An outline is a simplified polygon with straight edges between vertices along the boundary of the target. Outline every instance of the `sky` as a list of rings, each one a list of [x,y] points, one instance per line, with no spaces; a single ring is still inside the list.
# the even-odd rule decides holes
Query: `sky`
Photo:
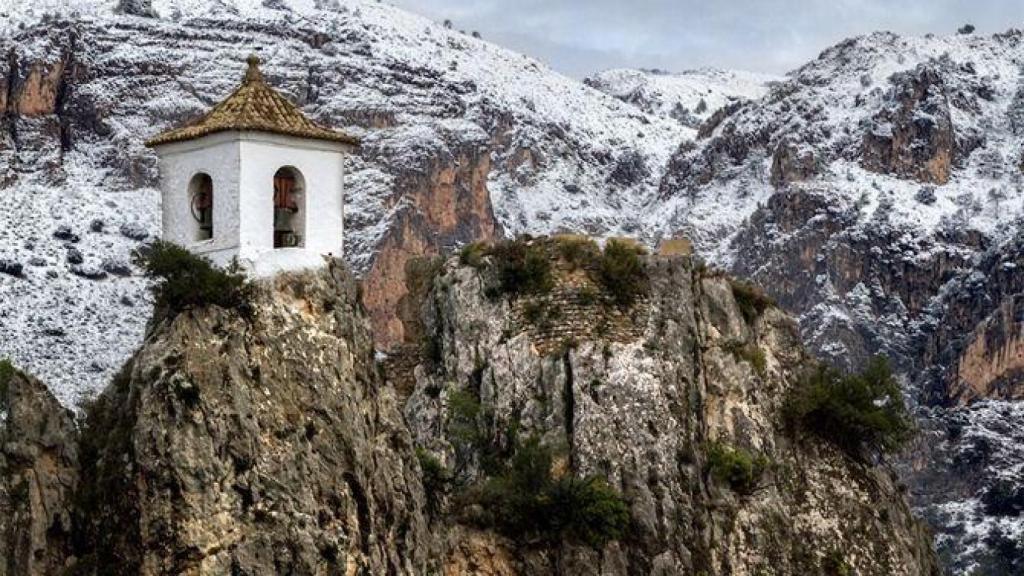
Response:
[[[591,0],[391,0],[395,5],[439,21],[450,19],[456,29],[480,32],[485,39],[540,59],[561,72],[580,78],[604,69],[618,67],[643,67],[677,71],[706,66],[782,74],[814,58],[825,48],[847,37],[879,30],[910,34],[952,34],[966,22],[975,25],[978,33],[990,34],[1024,26],[1024,0]]]

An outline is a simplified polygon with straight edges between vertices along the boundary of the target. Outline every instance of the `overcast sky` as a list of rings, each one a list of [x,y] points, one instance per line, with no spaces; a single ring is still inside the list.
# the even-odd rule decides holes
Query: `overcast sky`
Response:
[[[450,18],[457,29],[482,32],[484,38],[535,57],[572,76],[581,77],[609,67],[643,67],[675,70],[711,66],[777,73],[785,72],[811,59],[828,46],[847,37],[881,29],[914,34],[951,33],[967,21],[975,25],[980,33],[1002,32],[1012,27],[1024,28],[1024,0],[586,0],[392,0],[396,5],[440,21]]]

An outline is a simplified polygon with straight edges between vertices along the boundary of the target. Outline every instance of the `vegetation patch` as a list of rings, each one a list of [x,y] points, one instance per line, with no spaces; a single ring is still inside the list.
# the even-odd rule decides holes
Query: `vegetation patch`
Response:
[[[554,286],[551,262],[544,247],[538,243],[532,243],[524,238],[514,240],[504,241],[493,246],[491,250],[497,270],[499,293],[515,297],[526,294],[543,294],[549,292]]]
[[[599,279],[618,305],[625,307],[631,306],[639,298],[647,294],[648,290],[648,277],[641,257],[646,253],[641,245],[623,240],[611,239],[606,244],[599,263]]]
[[[757,286],[748,282],[731,279],[730,281],[732,294],[738,305],[742,314],[747,322],[751,323],[759,317],[770,307],[776,306],[774,300],[768,296]]]
[[[534,300],[524,304],[522,310],[524,319],[529,323],[535,325],[539,325],[546,319],[548,311],[548,305],[546,301],[542,300]]]
[[[731,340],[722,344],[722,348],[733,355],[737,360],[744,361],[750,364],[758,376],[764,378],[767,373],[767,362],[766,357],[762,349],[755,343],[751,342],[747,343],[737,340]]]
[[[489,251],[486,243],[482,241],[477,241],[466,245],[462,248],[459,254],[459,260],[461,265],[468,266],[478,269],[484,268],[485,264],[484,258],[488,255]]]
[[[442,257],[434,255],[409,258],[404,267],[406,288],[410,293],[425,296],[433,286],[435,280],[442,272],[444,261]],[[419,298],[421,303],[423,298]]]
[[[790,428],[806,430],[838,446],[851,456],[860,458],[872,454],[882,454],[899,449],[912,437],[914,429],[900,390],[886,358],[876,356],[862,373],[848,374],[827,366],[822,365],[807,373],[790,392],[784,403],[783,415]]]
[[[577,300],[580,305],[585,306],[591,306],[600,302],[600,295],[596,290],[588,286],[586,286],[577,290]]]
[[[769,465],[769,460],[763,455],[753,455],[749,451],[722,443],[716,442],[709,445],[707,451],[708,458],[707,463],[709,472],[716,481],[726,484],[735,492],[739,494],[748,495],[755,491],[764,473]]]
[[[520,542],[556,542],[564,539],[600,548],[608,541],[620,538],[626,529],[629,521],[629,512],[625,501],[604,479],[594,476],[578,479],[568,474],[558,477],[552,473],[553,451],[533,436],[518,446],[508,464],[498,473],[463,495],[463,504],[475,510],[469,519],[485,527],[492,528]]]
[[[152,289],[155,299],[155,308],[157,317],[172,318],[186,309],[196,307],[217,306],[227,309],[234,309],[248,315],[251,311],[250,303],[252,292],[251,284],[235,265],[226,270],[216,266],[208,259],[194,254],[182,247],[166,241],[158,240],[135,253],[135,262],[143,268],[148,276],[157,280]]]
[[[442,257],[434,255],[410,258],[404,265],[406,293],[398,302],[396,312],[403,323],[406,340],[413,343],[419,342],[420,358],[424,359],[434,369],[442,363],[442,338],[433,330],[428,330],[421,313],[438,276],[442,274],[444,261]]]
[[[854,573],[852,567],[844,558],[841,552],[837,551],[830,551],[822,561],[822,568],[825,574],[837,576],[850,576]]]
[[[452,479],[451,475],[438,458],[425,449],[417,448],[416,455],[421,468],[423,485],[429,511],[434,515],[440,510],[443,499],[450,489]]]
[[[578,235],[571,235],[568,234],[556,236],[554,239],[558,254],[573,270],[581,268],[586,268],[598,261],[601,251],[596,242],[589,237]]]
[[[475,447],[481,440],[478,423],[478,419],[481,413],[481,407],[479,399],[471,392],[467,390],[453,390],[448,396],[448,433],[458,442],[471,445]]]
[[[10,383],[16,372],[16,370],[12,363],[8,360],[0,360],[0,410],[5,410],[7,407],[7,401]]]

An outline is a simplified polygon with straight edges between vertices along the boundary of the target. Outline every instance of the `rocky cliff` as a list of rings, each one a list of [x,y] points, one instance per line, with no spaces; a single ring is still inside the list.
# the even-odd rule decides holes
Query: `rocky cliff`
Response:
[[[363,144],[347,168],[345,213],[345,259],[366,282],[367,305],[383,348],[404,340],[403,323],[392,313],[404,295],[403,269],[409,258],[536,226],[588,230],[640,230],[641,207],[675,146],[694,132],[672,120],[655,117],[553,71],[538,61],[375,1],[273,2],[164,0],[129,2],[120,10],[105,0],[0,6],[0,203],[0,327],[25,334],[21,339],[0,341],[0,350],[45,379],[68,405],[107,382],[141,340],[149,311],[143,283],[128,258],[140,240],[158,233],[158,176],[154,153],[141,145],[147,136],[198,117],[237,86],[249,53],[260,52],[268,81],[317,121],[359,136]]]
[[[791,73],[762,99],[726,106],[702,125],[697,143],[681,145],[661,185],[667,205],[680,204],[679,227],[692,230],[699,250],[704,243],[716,263],[767,288],[783,307],[798,317],[804,339],[817,356],[854,367],[883,352],[904,372],[928,439],[904,467],[912,499],[939,532],[938,543],[952,572],[1001,573],[1002,568],[984,568],[990,557],[1024,559],[1020,546],[995,545],[1005,535],[1017,542],[1024,531],[1018,517],[984,503],[1019,482],[1020,455],[1009,429],[995,424],[1000,418],[1018,422],[1020,381],[1016,300],[1022,288],[1019,269],[1021,185],[1021,31],[1013,30],[991,36],[909,37],[878,33],[843,41]],[[711,198],[727,203],[753,197],[758,204],[740,225],[724,226],[720,238],[708,238],[706,226],[693,225],[692,212]]]
[[[788,433],[779,416],[782,399],[806,361],[793,321],[773,307],[751,316],[727,278],[695,267],[688,257],[647,258],[648,291],[622,309],[588,264],[576,268],[559,259],[550,293],[513,300],[487,295],[489,259],[468,266],[446,263],[423,298],[424,329],[437,346],[427,346],[404,409],[375,361],[370,328],[354,279],[333,262],[324,271],[288,274],[256,285],[250,305],[236,310],[207,305],[151,321],[145,342],[106,390],[83,409],[79,425],[39,382],[5,366],[0,407],[0,574],[469,574],[842,574],[937,574],[929,536],[910,512],[890,472],[846,455],[825,442]],[[548,472],[580,481],[565,485],[582,492],[600,477],[603,494],[625,506],[614,533],[589,524],[582,536],[521,538],[485,524],[465,493],[495,467],[507,466],[527,437],[559,449]],[[758,473],[741,486],[715,471],[713,452],[754,454]],[[459,435],[452,424],[457,396],[477,407]],[[601,519],[611,501],[597,500],[578,513]]]
[[[774,307],[756,314],[734,294],[733,280],[702,268],[686,256],[648,256],[649,292],[627,308],[619,307],[592,268],[556,259],[555,281],[549,292],[510,299],[495,295],[495,261],[466,266],[450,260],[439,272],[424,305],[432,359],[415,368],[416,385],[405,410],[416,443],[432,453],[464,488],[482,480],[494,458],[507,458],[526,437],[558,448],[555,466],[561,474],[579,478],[604,477],[628,502],[629,530],[623,538],[595,548],[567,538],[545,544],[486,532],[467,518],[455,489],[435,523],[458,522],[459,530],[448,532],[447,574],[463,573],[458,567],[474,566],[485,574],[938,574],[928,534],[912,516],[891,472],[855,461],[827,443],[786,433],[780,415],[782,402],[809,361],[800,343],[795,322]],[[711,453],[724,448],[752,455],[762,470],[751,485],[738,488],[712,473]]]
[[[73,414],[59,403],[41,382],[16,370],[8,363],[0,362],[0,574],[8,575],[33,574],[56,574],[65,568],[72,542],[73,520],[70,502],[79,485],[78,448]]]
[[[54,574],[60,566],[79,574],[425,574],[431,545],[423,514],[423,494],[412,442],[393,391],[383,382],[375,361],[369,326],[354,279],[334,264],[328,271],[283,276],[257,287],[250,313],[213,307],[186,311],[172,319],[153,322],[144,344],[109,387],[85,408],[80,428],[37,381],[17,375],[8,383],[0,476],[3,515],[0,574]]]
[[[315,119],[362,136],[364,145],[351,165],[346,213],[346,259],[365,280],[367,303],[383,348],[411,339],[404,271],[413,256],[443,252],[473,239],[530,232],[641,236],[653,246],[660,238],[685,234],[711,263],[764,285],[800,323],[802,336],[816,355],[850,367],[881,351],[904,373],[933,441],[908,465],[910,494],[937,529],[955,571],[971,569],[994,531],[1024,536],[1024,524],[1013,514],[992,515],[982,501],[1011,483],[1024,487],[1015,435],[1021,412],[1015,296],[1022,290],[1017,243],[1022,201],[1022,34],[902,36],[881,32],[843,41],[768,87],[727,75],[705,75],[715,96],[695,119],[703,75],[613,72],[593,76],[588,86],[559,75],[541,63],[378,2],[360,0],[303,2],[41,0],[0,5],[0,327],[0,351],[43,378],[66,407],[101,388],[142,340],[149,307],[145,284],[127,255],[158,229],[155,159],[140,143],[146,136],[197,115],[235,86],[249,52],[262,51],[268,78]],[[984,461],[971,481],[949,464],[955,458]],[[933,489],[942,479],[961,480],[955,489]]]

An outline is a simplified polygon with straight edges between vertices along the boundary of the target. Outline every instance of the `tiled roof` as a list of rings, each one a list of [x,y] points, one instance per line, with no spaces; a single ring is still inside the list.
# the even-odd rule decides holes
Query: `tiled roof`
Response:
[[[185,126],[167,131],[147,141],[146,146],[151,146],[189,140],[224,131],[255,131],[352,144],[358,144],[358,140],[352,136],[320,126],[310,120],[291,102],[267,85],[259,69],[259,58],[251,55],[248,60],[248,68],[242,84],[229,96],[201,118]]]

